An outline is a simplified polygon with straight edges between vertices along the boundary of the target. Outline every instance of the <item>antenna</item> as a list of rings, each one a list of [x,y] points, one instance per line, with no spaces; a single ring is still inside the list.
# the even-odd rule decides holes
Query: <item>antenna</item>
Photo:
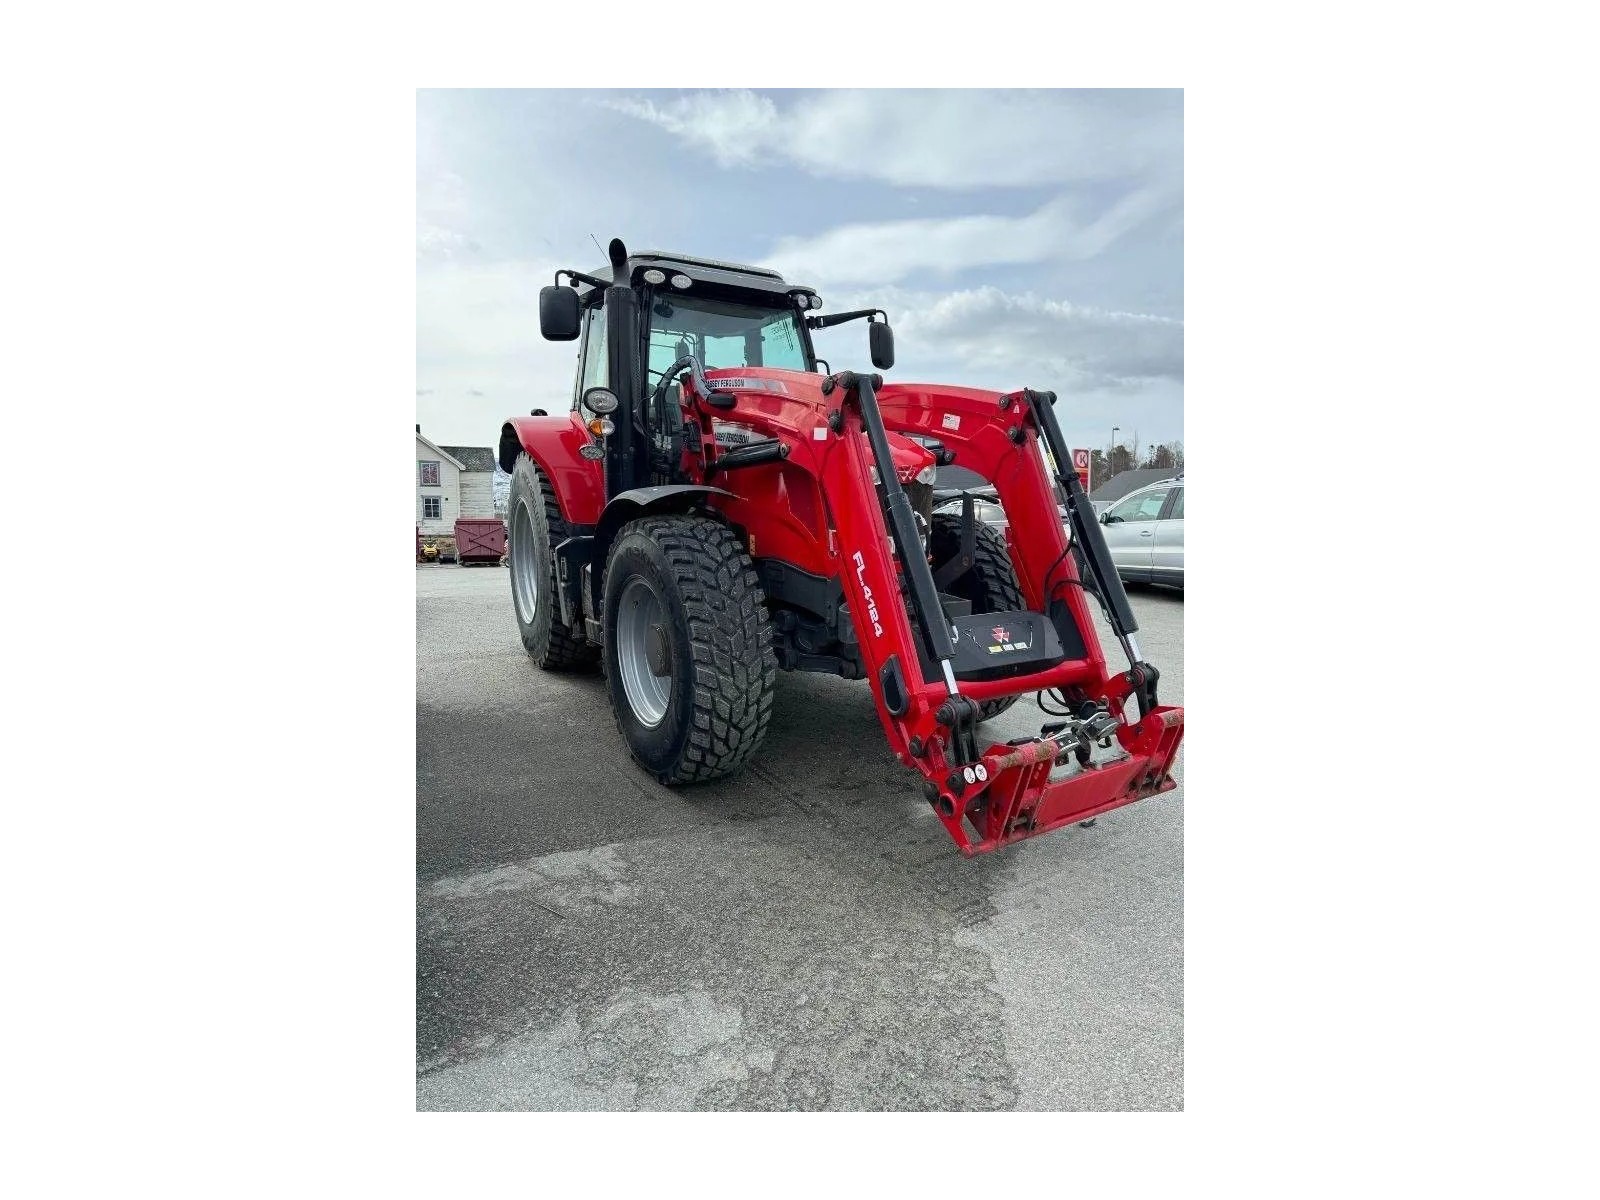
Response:
[[[596,247],[602,255],[605,255],[605,251],[598,241],[597,237],[591,233],[590,236]]]

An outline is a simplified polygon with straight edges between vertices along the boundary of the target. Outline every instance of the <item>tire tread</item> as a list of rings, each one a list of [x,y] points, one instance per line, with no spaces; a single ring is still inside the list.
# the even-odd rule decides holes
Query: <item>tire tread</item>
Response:
[[[701,782],[727,775],[741,767],[763,742],[771,719],[777,671],[770,621],[754,564],[731,528],[701,516],[644,516],[623,528],[612,547],[612,555],[630,533],[639,533],[656,543],[681,595],[694,664],[693,700],[684,744],[673,768],[656,774],[667,785]]]
[[[543,517],[543,533],[551,559],[551,572],[539,594],[539,603],[553,604],[547,631],[541,636],[537,614],[531,627],[522,627],[518,617],[521,639],[529,655],[540,668],[555,673],[572,673],[590,670],[599,662],[600,650],[580,633],[575,633],[560,622],[553,549],[570,535],[570,527],[563,518],[551,482],[525,452],[519,459],[514,470],[511,504],[516,504],[518,487],[537,488],[541,503],[535,515]],[[535,535],[539,534],[539,521],[535,519]]]

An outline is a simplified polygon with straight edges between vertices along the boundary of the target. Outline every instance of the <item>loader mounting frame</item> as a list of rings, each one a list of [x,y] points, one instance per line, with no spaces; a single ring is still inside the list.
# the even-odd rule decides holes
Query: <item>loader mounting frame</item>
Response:
[[[896,754],[923,775],[925,795],[962,853],[970,856],[1071,824],[1176,787],[1170,771],[1183,732],[1182,710],[1156,702],[1157,671],[1139,658],[1136,620],[1076,474],[1059,466],[1071,461],[1052,407],[1053,395],[1025,390],[999,396],[988,419],[1017,451],[1001,490],[1025,504],[1007,511],[1055,513],[1056,505],[1037,442],[1049,449],[1074,536],[1071,550],[1055,519],[1028,528],[1023,536],[1044,545],[1053,562],[1037,580],[1018,567],[1025,589],[1043,612],[1059,601],[1086,644],[1087,655],[1009,679],[970,682],[957,678],[951,633],[927,559],[904,548],[919,545],[904,489],[896,478],[879,399],[882,377],[845,371],[830,377],[846,418],[838,423],[845,451],[823,486],[840,497],[831,505],[855,569],[842,573],[854,610],[865,611],[873,581],[903,579],[905,603],[878,607],[887,637],[861,639],[866,675],[878,696],[880,717]],[[979,749],[977,700],[1053,689],[1074,697],[1084,713],[1103,712],[1115,720],[1114,732],[1097,740],[1103,745],[1115,738],[1122,756],[1095,763],[1083,740],[1062,733]],[[1127,672],[1110,672],[1094,641],[1084,588],[1096,590],[1130,663]],[[870,462],[882,482],[881,504],[868,480]],[[923,673],[918,643],[936,668]],[[903,690],[884,687],[889,679],[904,679]]]

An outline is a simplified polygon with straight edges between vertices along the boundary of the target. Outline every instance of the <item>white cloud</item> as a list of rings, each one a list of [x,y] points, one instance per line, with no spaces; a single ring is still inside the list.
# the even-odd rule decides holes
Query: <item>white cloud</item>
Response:
[[[1027,295],[1011,295],[990,286],[947,294],[927,304],[911,303],[897,323],[913,346],[924,343],[982,369],[1021,363],[1071,371],[1106,386],[1156,378],[1183,381],[1183,322],[1147,314],[1113,311]]]
[[[914,90],[832,91],[801,96],[780,107],[773,99],[747,91],[698,91],[664,103],[632,98],[607,101],[610,107],[659,126],[726,166],[750,166],[785,160],[822,175],[879,179],[897,185],[955,188],[1041,185],[1173,174],[1181,164],[1182,126],[1181,92]]]
[[[1107,309],[990,287],[938,292],[888,287],[830,296],[830,310],[878,306],[889,312],[895,331],[898,363],[891,378],[1009,389],[1025,385],[1055,390],[1078,401],[1090,396],[1116,420],[1143,396],[1151,400],[1147,431],[1169,437],[1181,431],[1184,323],[1177,319]],[[417,414],[430,436],[454,444],[490,445],[504,417],[540,406],[556,412],[566,408],[572,389],[574,346],[539,339],[537,293],[551,279],[553,264],[522,261],[487,264],[440,264],[418,271]],[[854,323],[816,334],[819,352],[837,368],[866,366],[865,327]]]
[[[697,92],[659,106],[647,98],[622,98],[605,102],[607,107],[654,124],[711,153],[722,166],[751,164],[770,155],[781,142],[782,119],[773,100],[748,91],[722,92]]]
[[[1133,391],[1154,384],[1181,388],[1183,377],[1183,322],[1172,318],[1110,310],[1026,294],[1010,294],[991,286],[945,293],[892,290],[840,295],[830,308],[881,307],[889,314],[895,333],[898,364],[892,377],[1007,389],[1026,385],[1051,390],[1089,388],[1101,391]],[[839,367],[864,365],[865,333],[852,323],[817,335],[819,353]]]
[[[436,168],[419,145],[419,162],[417,180],[417,255],[419,260],[449,260],[473,253],[480,248],[469,232],[474,227],[476,215],[464,180],[454,172]]]
[[[1182,433],[1183,323],[1122,310],[1093,290],[1071,293],[1084,304],[1050,298],[1062,278],[1080,278],[1085,290],[1119,274],[1115,260],[1181,216],[1181,95],[990,92],[911,93],[887,91],[765,97],[746,92],[697,92],[663,102],[607,96],[576,106],[576,116],[616,126],[592,105],[621,109],[668,132],[685,161],[752,169],[773,164],[826,176],[916,187],[922,197],[885,188],[797,187],[790,171],[749,171],[749,204],[688,210],[661,240],[716,257],[727,237],[772,248],[766,261],[822,291],[831,311],[872,305],[887,309],[895,325],[899,363],[890,378],[1006,388],[1028,385],[1060,392],[1064,422],[1080,430],[1139,427],[1146,439]],[[541,341],[536,297],[557,266],[585,267],[581,245],[548,251],[559,208],[529,203],[531,180],[558,172],[568,133],[521,121],[525,143],[505,147],[478,129],[480,100],[419,107],[417,194],[417,417],[431,437],[449,444],[492,445],[505,416],[538,407],[565,410],[572,389],[574,346]],[[1023,213],[974,198],[968,215],[862,223],[857,191],[876,196],[870,213],[950,212],[953,198],[933,191],[1015,185],[1058,197]],[[866,332],[858,322],[818,334],[819,349],[835,368],[866,368]],[[1145,253],[1140,285],[1121,292],[1181,299],[1181,263],[1174,254],[1165,278],[1151,281]],[[569,209],[585,212],[600,202],[584,172],[569,172]],[[1030,266],[1098,258],[1093,269],[1068,272]],[[762,230],[821,230],[815,235],[774,240]],[[513,161],[538,166],[533,176],[510,167]]]
[[[417,279],[417,419],[436,442],[470,445],[494,445],[502,420],[535,407],[564,411],[571,395],[575,362],[574,344],[544,342],[539,335],[538,296],[540,288],[551,281],[556,264],[530,261],[419,264]]]
[[[1083,213],[1081,202],[1062,196],[1021,217],[975,215],[950,218],[923,218],[840,226],[813,237],[787,237],[780,240],[763,263],[781,271],[786,277],[822,287],[844,283],[895,282],[922,270],[948,274],[983,266],[1088,259],[1107,251],[1121,237],[1167,206],[1169,199],[1156,188],[1133,192],[1092,218]]]
[[[938,382],[1006,390],[1027,386],[1058,393],[1057,412],[1070,443],[1076,446],[1102,444],[1115,423],[1130,437],[1136,429],[1145,443],[1183,438],[1183,321],[1103,308],[983,287],[943,294],[890,290],[877,296],[876,303],[890,313],[896,336],[897,364],[888,378],[903,382]],[[833,365],[866,368],[865,335],[856,324],[827,332],[844,339]],[[842,298],[842,307],[866,307],[874,301],[865,296]]]

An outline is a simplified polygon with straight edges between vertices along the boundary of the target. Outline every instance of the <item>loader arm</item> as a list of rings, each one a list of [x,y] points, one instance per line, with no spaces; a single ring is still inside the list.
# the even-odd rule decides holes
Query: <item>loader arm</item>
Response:
[[[1107,601],[1115,629],[1132,659],[1128,672],[1112,673],[1100,652],[1076,564],[1059,521],[1038,439],[1061,439],[1048,405],[1034,393],[975,394],[952,414],[903,394],[879,407],[880,377],[841,372],[823,390],[839,401],[831,422],[839,441],[823,458],[822,481],[843,565],[841,579],[882,723],[896,755],[923,774],[925,794],[963,853],[973,854],[1087,818],[1177,786],[1169,773],[1182,733],[1182,710],[1155,705],[1153,671],[1137,660],[1132,613],[1106,551],[1085,499],[1068,488],[1068,509],[1096,590]],[[883,406],[901,428],[959,427],[969,457],[986,461],[1015,531],[1011,553],[1032,611],[947,618],[890,460]],[[1016,745],[978,746],[976,700],[1051,690],[1076,707],[1070,719]],[[1114,739],[1122,754],[1096,763],[1092,746],[1108,747]],[[1016,646],[1012,626],[1037,631],[1029,647]],[[985,650],[997,664],[1014,655],[1017,669],[985,670]],[[1136,721],[1124,703],[1136,691],[1141,698]],[[881,486],[872,484],[868,467],[876,467]]]

